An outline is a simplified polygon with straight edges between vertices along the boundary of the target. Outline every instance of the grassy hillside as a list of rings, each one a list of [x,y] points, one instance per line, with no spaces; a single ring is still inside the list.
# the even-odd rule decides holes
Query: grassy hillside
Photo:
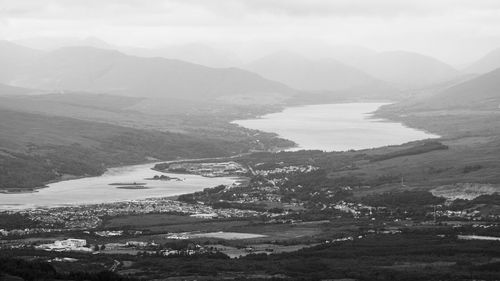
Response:
[[[222,156],[242,152],[252,148],[252,144],[250,140],[243,142],[233,139],[216,139],[187,134],[137,129],[103,123],[86,121],[69,118],[19,112],[2,109],[0,113],[0,159],[0,188],[29,188],[40,186],[44,182],[57,179],[64,174],[79,176],[90,175],[98,175],[110,166],[145,162],[150,157],[164,160],[168,159],[209,157]]]

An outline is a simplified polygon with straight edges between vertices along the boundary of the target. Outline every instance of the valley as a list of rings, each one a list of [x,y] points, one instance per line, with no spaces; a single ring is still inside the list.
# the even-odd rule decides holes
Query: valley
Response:
[[[309,20],[318,17],[322,23],[349,11],[342,9],[315,11],[305,4],[286,11],[275,1],[271,21],[262,8],[268,4],[235,1],[224,20],[247,19],[246,12],[259,13],[260,26],[273,30],[274,22],[300,15],[302,20],[269,36],[281,42],[253,42],[250,23],[222,47],[194,43],[173,45],[177,33],[190,38],[193,32],[222,26],[218,21],[207,23],[202,18],[220,14],[219,8],[200,9],[180,24],[174,11],[181,6],[188,10],[201,3],[175,3],[167,13],[150,14],[139,30],[147,30],[166,17],[173,22],[163,22],[161,32],[144,32],[143,36],[154,33],[158,40],[172,40],[171,45],[154,47],[148,40],[131,46],[122,42],[134,42],[134,28],[121,22],[118,11],[115,23],[127,31],[126,41],[110,43],[94,37],[81,40],[46,38],[0,40],[0,280],[156,281],[193,280],[500,280],[500,64],[498,49],[487,53],[469,53],[466,65],[444,59],[456,50],[477,47],[457,44],[438,55],[409,40],[401,51],[383,38],[389,46],[371,49],[358,46],[335,46],[314,40],[291,43],[285,39],[310,27]],[[398,20],[411,18],[401,4],[391,26],[402,24]],[[57,1],[46,8],[50,18],[67,4]],[[231,28],[205,34],[216,39],[232,32]],[[112,7],[130,16],[123,8],[138,5],[125,1]],[[379,19],[394,9],[372,7]],[[32,14],[19,7],[7,13]],[[15,27],[22,22],[6,20],[7,25]],[[403,32],[418,37],[407,25]],[[106,21],[98,12],[93,20]],[[166,32],[182,26],[183,32]],[[101,32],[113,33],[111,26]],[[76,33],[80,28],[68,24]],[[429,17],[434,13],[421,11]]]
[[[249,180],[237,186],[221,185],[215,187],[208,185],[203,190],[174,197],[131,200],[113,203],[4,211],[1,215],[2,229],[2,256],[38,256],[34,264],[48,262],[61,275],[82,271],[99,275],[102,270],[111,269],[113,278],[148,279],[166,277],[181,280],[208,280],[212,278],[297,279],[313,276],[319,279],[332,276],[367,279],[376,274],[382,278],[411,278],[418,279],[439,276],[443,278],[460,278],[471,275],[480,278],[496,278],[497,253],[495,247],[485,250],[499,242],[484,240],[462,240],[466,235],[495,236],[499,229],[500,207],[495,189],[500,179],[495,171],[499,168],[495,114],[483,114],[488,123],[463,116],[469,132],[464,133],[451,127],[447,118],[432,119],[432,115],[423,117],[419,123],[405,116],[387,115],[383,107],[377,114],[444,136],[434,140],[423,140],[377,148],[336,152],[309,150],[272,152],[275,136],[270,134],[269,146],[253,152],[227,157],[201,153],[192,158],[210,158],[178,161],[170,160],[167,165],[175,171],[174,177],[184,178],[193,173],[213,173],[222,165],[233,161],[244,168],[229,171],[224,175],[246,176]],[[436,191],[462,183],[489,185],[491,190],[466,199],[449,200],[449,196]],[[85,240],[88,253],[69,247],[60,252],[42,250],[39,246],[68,238]],[[455,188],[453,195],[470,194],[470,190]],[[165,170],[164,161],[154,169]],[[132,179],[140,183],[144,177]]]

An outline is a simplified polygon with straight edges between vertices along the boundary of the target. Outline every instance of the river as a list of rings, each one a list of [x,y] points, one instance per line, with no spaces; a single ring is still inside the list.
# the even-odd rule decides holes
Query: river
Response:
[[[243,127],[279,134],[280,137],[294,141],[298,146],[289,150],[311,149],[327,151],[339,151],[356,150],[400,144],[412,141],[431,138],[438,138],[439,136],[422,131],[407,127],[400,123],[374,118],[372,113],[386,103],[345,103],[341,104],[333,104],[311,105],[285,108],[282,112],[269,114],[253,119],[232,121]]]

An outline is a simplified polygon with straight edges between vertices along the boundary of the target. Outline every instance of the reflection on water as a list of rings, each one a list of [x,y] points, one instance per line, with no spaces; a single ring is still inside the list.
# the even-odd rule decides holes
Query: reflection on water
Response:
[[[232,184],[237,179],[225,177],[210,178],[194,175],[183,175],[162,173],[152,170],[154,163],[120,167],[110,169],[101,176],[84,178],[59,182],[50,184],[48,188],[39,189],[38,192],[17,194],[0,194],[0,209],[33,207],[36,206],[60,206],[68,204],[86,204],[111,202],[142,199],[156,197],[164,197],[194,192],[209,187],[213,187],[222,184]],[[117,188],[121,186],[109,185],[113,183],[135,183],[145,184],[146,189]],[[181,181],[150,180],[156,175],[160,175],[163,174],[182,179]]]
[[[260,119],[238,120],[232,122],[247,128],[276,133],[283,138],[296,142],[299,147],[292,150],[307,149],[315,149],[327,151],[344,151],[352,149],[357,150],[405,143],[411,141],[440,137],[422,131],[406,127],[400,123],[390,122],[386,120],[373,119],[371,114],[385,103],[346,103],[344,104],[336,104],[314,105],[288,108],[281,112],[264,115]]]

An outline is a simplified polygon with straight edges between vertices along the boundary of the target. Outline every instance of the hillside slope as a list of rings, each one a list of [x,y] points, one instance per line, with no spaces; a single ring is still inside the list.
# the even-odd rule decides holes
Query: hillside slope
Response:
[[[234,145],[227,142],[183,134],[136,129],[102,123],[85,121],[69,118],[19,112],[3,109],[0,112],[0,189],[11,188],[33,188],[41,185],[45,182],[57,179],[61,176],[67,174],[76,176],[97,175],[105,171],[105,167],[137,163],[144,163],[150,157],[165,159],[209,157],[233,154]]]
[[[458,109],[465,110],[482,111],[487,110],[500,111],[500,68],[493,71],[476,77],[443,90],[435,94],[421,98],[407,101],[403,103],[393,105],[390,108],[409,111],[436,110],[454,110]]]
[[[13,82],[20,73],[20,72],[25,70],[31,62],[41,56],[42,56],[43,52],[12,43],[8,41],[0,40],[0,83],[9,84]]]
[[[465,72],[470,73],[474,73],[481,74],[489,72],[494,70],[498,68],[500,68],[500,48],[499,48],[490,52],[483,57],[481,58],[464,69]]]
[[[160,58],[143,58],[126,55],[117,51],[108,50],[85,47],[67,47],[49,53],[34,61],[30,66],[25,68],[24,72],[16,77],[16,84],[27,87],[54,90],[68,90],[118,94],[143,97],[162,97],[179,98],[189,100],[202,100],[221,99],[228,96],[246,96],[250,97],[274,95],[279,96],[289,96],[295,92],[283,84],[265,79],[253,73],[235,68],[211,68],[176,60]]]
[[[415,53],[402,51],[392,51],[390,52],[383,52],[361,58],[357,61],[353,62],[353,66],[377,78],[399,86],[403,88],[419,88],[446,81],[455,78],[460,73],[452,67],[434,58]]]
[[[11,95],[23,95],[36,92],[38,91],[30,89],[24,88],[11,86],[4,84],[0,84],[0,96]]]
[[[282,52],[266,56],[249,64],[244,68],[257,73],[269,79],[281,82],[294,88],[307,91],[343,91],[360,92],[369,95],[378,96],[381,94],[388,95],[395,91],[388,84],[365,73],[355,68],[351,67],[333,59],[312,60],[292,53]]]

